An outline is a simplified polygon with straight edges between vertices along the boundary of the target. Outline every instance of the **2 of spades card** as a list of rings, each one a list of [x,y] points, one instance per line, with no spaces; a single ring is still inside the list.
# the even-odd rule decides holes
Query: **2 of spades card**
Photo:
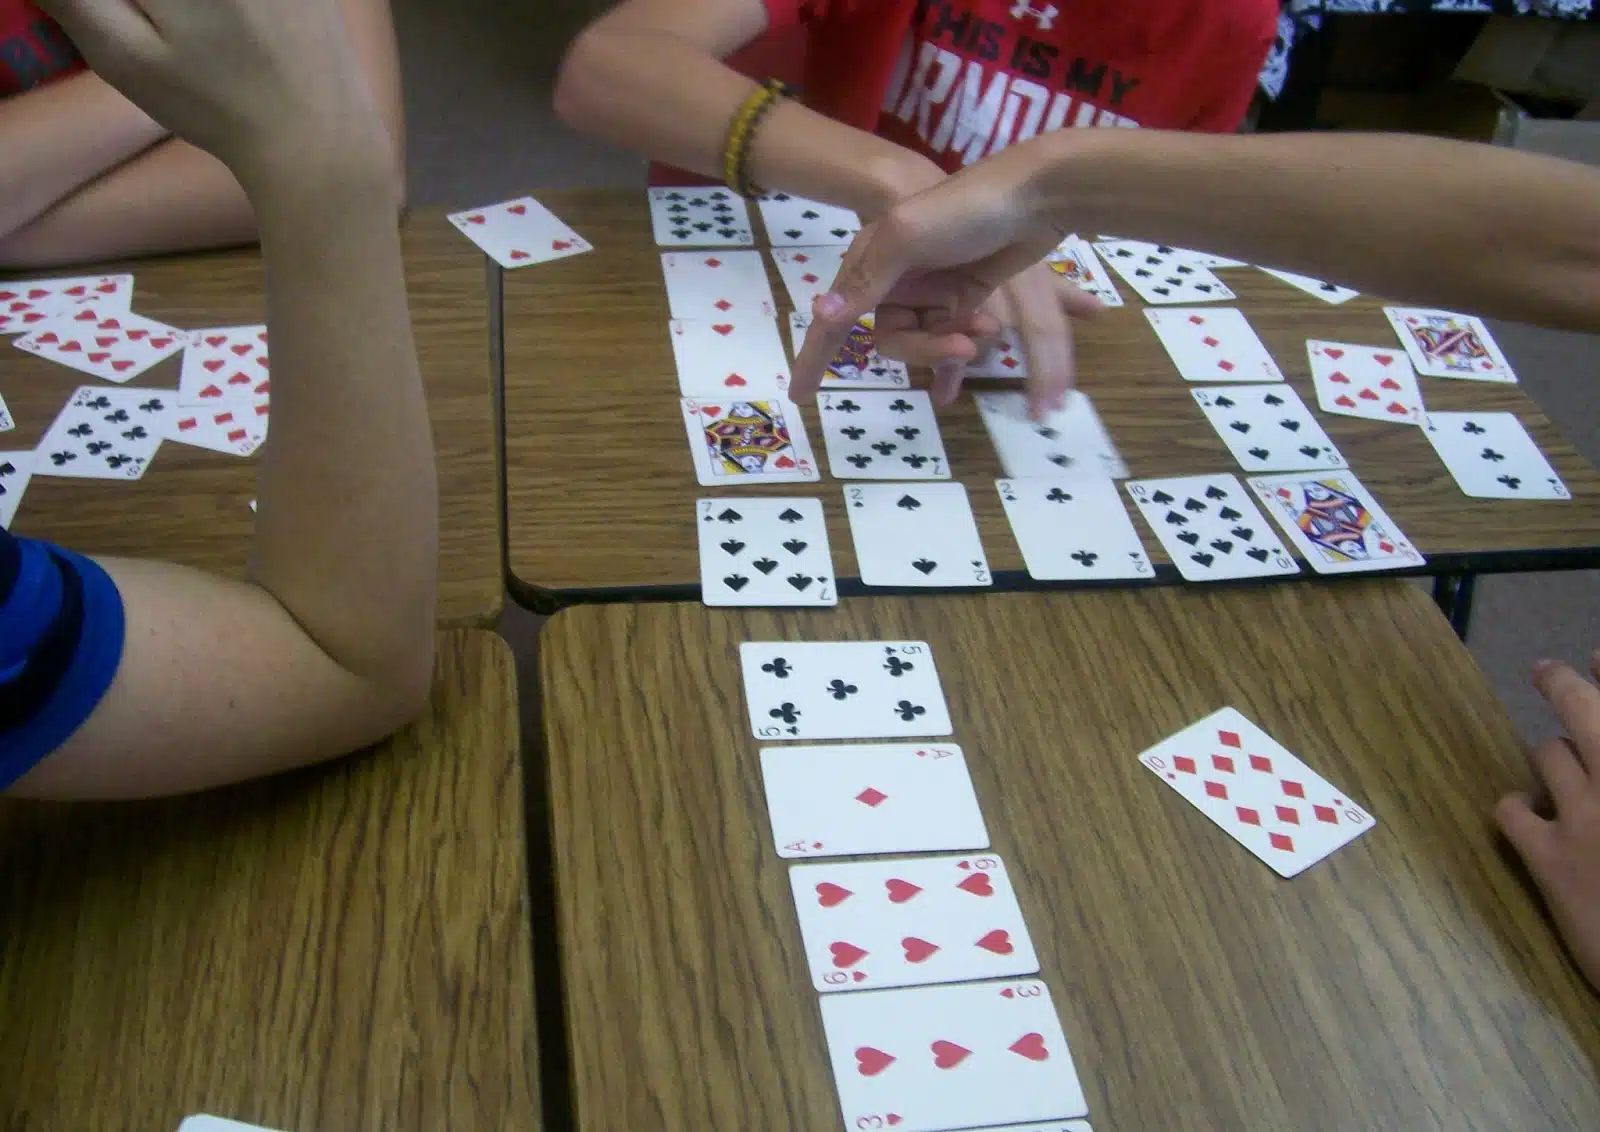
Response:
[[[844,493],[860,578],[864,585],[891,587],[986,587],[993,582],[963,483],[904,483],[846,484]]]

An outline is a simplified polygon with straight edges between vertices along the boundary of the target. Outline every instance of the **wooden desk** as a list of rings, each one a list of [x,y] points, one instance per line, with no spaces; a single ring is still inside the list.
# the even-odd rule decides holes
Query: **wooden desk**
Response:
[[[412,316],[437,449],[441,517],[438,617],[445,626],[488,626],[499,615],[504,593],[496,458],[498,438],[491,396],[484,258],[434,210],[418,210],[404,222],[404,249]],[[248,503],[256,494],[254,461],[169,442],[164,444],[144,476],[135,484],[35,476],[14,522],[13,532],[51,540],[84,553],[160,558],[234,577],[244,572],[252,518]],[[262,322],[264,315],[261,258],[254,248],[143,261],[105,267],[136,274],[135,312],[187,329]],[[11,348],[8,339],[0,339],[0,390],[17,421],[16,431],[0,434],[0,450],[32,449],[40,440],[72,390],[95,379]],[[152,368],[131,385],[174,388],[181,368],[181,355]]]
[[[123,805],[0,804],[0,1060],[0,1128],[176,1130],[183,1115],[205,1111],[296,1132],[434,1132],[439,1129],[532,1130],[539,1127],[522,788],[514,668],[509,646],[485,631],[442,634],[433,706],[406,731],[362,756],[308,771],[186,799]]]
[[[541,199],[595,244],[595,253],[505,274],[503,315],[509,572],[513,594],[526,603],[558,603],[587,598],[695,596],[700,582],[693,502],[709,490],[697,485],[677,405],[679,393],[667,327],[668,307],[643,193],[629,190],[541,193]],[[1600,478],[1518,387],[1422,378],[1431,409],[1514,410],[1574,493],[1569,503],[1472,500],[1462,495],[1420,430],[1320,413],[1319,417],[1358,475],[1439,572],[1567,568],[1600,564]],[[1119,284],[1129,305],[1077,328],[1080,379],[1136,477],[1239,470],[1172,366],[1129,287]],[[1308,405],[1316,406],[1304,341],[1310,338],[1398,345],[1376,298],[1331,307],[1252,268],[1223,272],[1253,325]],[[997,587],[1034,589],[992,483],[1003,472],[973,401],[966,397],[941,415],[941,430],[955,476],[966,483]],[[828,476],[819,484],[735,488],[735,492],[818,496],[823,500],[842,593],[862,593],[839,480]],[[768,256],[768,270],[786,342],[789,298]],[[801,412],[818,458],[826,461],[814,405]],[[1159,565],[1168,562],[1155,538],[1141,527],[1146,547]]]
[[[565,609],[544,630],[541,661],[565,1002],[578,1129],[825,1131],[842,1127],[783,860],[772,849],[757,752],[742,702],[737,644],[760,639],[922,639],[930,643],[996,850],[1008,863],[1089,1100],[1093,1126],[1125,1132],[1349,1132],[1354,1129],[1550,1130],[1600,1127],[1600,1001],[1579,979],[1488,823],[1494,799],[1525,780],[1517,739],[1488,685],[1424,594],[1402,582],[1358,581],[1229,591],[1165,588],[1040,595],[856,599],[825,612],[713,611],[687,604],[621,604]],[[1374,812],[1378,828],[1290,882],[1278,877],[1155,779],[1136,759],[1149,744],[1231,703]],[[1359,642],[1368,664],[1328,641]]]

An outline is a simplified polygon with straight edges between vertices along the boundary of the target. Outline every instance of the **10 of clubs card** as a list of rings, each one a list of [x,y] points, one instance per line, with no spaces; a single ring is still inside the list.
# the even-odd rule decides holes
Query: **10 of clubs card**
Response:
[[[655,241],[660,246],[704,247],[717,246],[749,246],[753,241],[748,209],[743,198],[724,188],[708,187],[654,187],[647,191]]]
[[[1038,980],[1005,983],[987,982],[821,996],[821,1012],[844,1125],[848,1129],[892,1129],[896,1132],[944,1132],[951,1129],[991,1128],[1088,1115],[1087,1103],[1048,988]]]
[[[892,389],[905,389],[910,387],[909,371],[904,363],[882,357],[876,349],[873,314],[864,314],[853,327],[845,343],[827,367],[822,383],[823,388]],[[798,358],[813,318],[809,312],[791,311],[789,315],[793,351]]]
[[[705,487],[768,482],[816,482],[820,476],[796,406],[779,398],[745,401],[721,400],[710,402],[687,397],[680,403],[699,483]]]
[[[930,397],[921,389],[887,392],[867,391],[823,392],[817,397],[818,411],[832,475],[839,479],[893,480],[948,480],[951,474]]]
[[[996,485],[1030,576],[1037,580],[1153,579],[1155,573],[1122,501],[1117,482],[1092,473],[1046,479],[999,480]]]
[[[822,506],[819,499],[766,497],[702,498],[697,503],[703,602],[709,606],[835,606],[838,600]]]
[[[1040,965],[1003,863],[997,856],[985,855],[803,865],[790,868],[790,881],[814,988],[823,993],[1035,974]]]
[[[1433,376],[1516,384],[1517,378],[1484,323],[1478,318],[1444,311],[1385,306],[1385,314],[1403,344],[1417,373]]]
[[[989,838],[961,747],[954,744],[893,744],[770,747],[760,750],[767,803],[778,856],[800,858],[941,850],[975,850],[989,847]]]
[[[1371,493],[1348,471],[1292,474],[1249,479],[1250,488],[1287,534],[1313,569],[1320,573],[1331,574],[1410,568],[1422,565],[1425,560],[1372,497]]]
[[[946,702],[928,644],[917,641],[860,642],[748,642],[740,645],[741,668],[752,733],[763,740],[912,738],[947,736],[952,729]]]
[[[1464,494],[1475,498],[1567,500],[1571,493],[1513,413],[1434,412],[1428,415],[1422,430]]]
[[[992,578],[963,483],[890,484],[847,484],[844,493],[860,578],[864,585],[892,587],[980,587],[992,585]]]

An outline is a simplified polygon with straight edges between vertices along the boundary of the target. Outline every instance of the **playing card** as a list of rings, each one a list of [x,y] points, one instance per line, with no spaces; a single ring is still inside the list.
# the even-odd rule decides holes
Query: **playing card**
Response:
[[[961,748],[953,744],[842,745],[763,748],[760,753],[768,808],[778,855],[787,858],[953,850],[987,849],[989,839]]]
[[[1038,980],[994,982],[821,996],[821,1012],[845,1128],[893,1129],[897,1132],[936,1132],[979,1125],[1010,1125],[1087,1115],[1087,1104],[1047,986]]]
[[[834,478],[878,480],[949,479],[951,475],[930,397],[925,391],[911,390],[889,392],[859,390],[847,392],[822,391],[816,400],[830,466]]]
[[[1236,309],[1185,309],[1145,310],[1145,315],[1184,379],[1199,382],[1281,382],[1285,377],[1242,313]]]
[[[1183,577],[1193,582],[1298,574],[1298,566],[1236,478],[1230,475],[1206,475],[1127,482],[1125,487]]]
[[[806,314],[811,314],[814,299],[830,290],[841,264],[845,248],[837,246],[813,246],[797,248],[773,248],[772,255],[790,297],[794,309]]]
[[[913,738],[948,736],[953,728],[929,646],[920,641],[867,641],[863,642],[748,642],[741,645],[741,667],[752,732],[758,740]]]
[[[1043,479],[998,480],[996,484],[1030,577],[1043,581],[1072,580],[1150,579],[1155,575],[1114,480],[1090,473]]]
[[[196,1115],[185,1118],[177,1132],[275,1132],[267,1127],[206,1115]]]
[[[191,332],[184,356],[178,391],[178,403],[192,405],[239,404],[254,406],[268,403],[270,396],[270,365],[267,328],[263,325],[211,328]]]
[[[973,378],[1021,379],[1029,376],[1027,361],[1019,332],[1012,328],[1004,328],[996,339],[988,342],[983,353],[966,366],[966,377]]]
[[[1433,376],[1516,384],[1517,378],[1484,323],[1478,318],[1444,311],[1385,306],[1385,313],[1404,346],[1417,373]]]
[[[838,599],[821,500],[806,498],[754,497],[700,498],[696,510],[699,530],[703,602],[709,606],[832,606]]]
[[[0,398],[0,432],[12,430],[15,426],[14,420],[5,403],[3,398]]]
[[[774,318],[767,316],[749,316],[736,319],[671,320],[669,327],[681,393],[690,397],[718,397],[736,393],[743,396],[779,396],[787,390],[791,374]]]
[[[35,454],[31,451],[0,452],[0,528],[9,528],[31,479]],[[985,842],[971,847],[985,847],[989,844]],[[957,846],[939,846],[953,848]]]
[[[1327,412],[1395,423],[1420,424],[1423,416],[1422,398],[1412,367],[1405,356],[1391,348],[1382,348],[1309,340],[1307,344],[1312,376],[1321,409]]]
[[[933,984],[1037,973],[1040,966],[1002,860],[992,854],[792,866],[791,885],[814,987],[823,993],[885,987]]]
[[[123,480],[140,479],[162,441],[174,399],[174,390],[114,389],[86,386],[75,391],[36,448],[33,471],[35,475]]]
[[[813,482],[821,479],[797,407],[781,398],[748,401],[720,400],[714,403],[686,397],[680,404],[699,482],[703,487],[765,482]]]
[[[1195,265],[1185,258],[1185,250],[1133,241],[1095,244],[1095,249],[1107,263],[1122,276],[1148,304],[1179,304],[1235,299],[1235,295],[1210,268]]]
[[[0,282],[0,335],[24,333],[86,302],[93,302],[105,312],[128,311],[131,305],[134,278],[131,274]]]
[[[1317,573],[1333,574],[1419,567],[1425,560],[1362,485],[1349,471],[1306,473],[1250,478],[1249,486]]]
[[[1094,295],[1110,308],[1123,306],[1123,299],[1106,272],[1090,242],[1076,235],[1070,235],[1045,258],[1052,270],[1069,282]]]
[[[890,389],[904,389],[910,386],[909,373],[904,363],[884,358],[878,353],[875,342],[874,316],[866,313],[853,327],[846,342],[828,365],[822,384],[823,388]],[[789,318],[793,349],[797,358],[812,320],[810,312],[790,311]]]
[[[1479,498],[1510,499],[1569,499],[1571,494],[1514,414],[1507,413],[1430,412],[1424,422],[1424,433],[1464,494]]]
[[[1249,266],[1245,261],[1208,252],[1190,249],[1176,249],[1176,253],[1181,260],[1194,266],[1212,269],[1227,269]]]
[[[221,404],[192,406],[176,405],[166,416],[162,425],[162,435],[166,439],[227,454],[246,456],[254,454],[266,440],[268,426],[266,406]]]
[[[14,347],[113,383],[125,383],[184,348],[188,340],[186,333],[164,324],[122,310],[86,303],[47,322],[38,329],[13,341]]]
[[[518,268],[592,251],[592,245],[530,196],[448,215],[448,220],[482,250],[504,268]]]
[[[721,322],[731,319],[772,318],[776,312],[760,253],[752,249],[714,252],[667,252],[661,256],[671,316],[675,319]]]
[[[781,192],[764,194],[758,201],[770,244],[774,247],[849,245],[861,226],[859,216],[852,210]]]
[[[1347,467],[1346,461],[1292,387],[1285,383],[1267,385],[1193,389],[1192,395],[1242,468],[1248,471],[1283,471]]]
[[[1014,479],[1048,478],[1067,473],[1091,472],[1109,478],[1127,478],[1129,471],[1086,395],[1075,390],[1069,394],[1064,408],[1036,421],[1029,418],[1025,395],[1019,392],[986,392],[973,395],[1007,477]]]
[[[1262,271],[1277,278],[1293,287],[1333,305],[1340,305],[1358,296],[1359,292],[1331,283],[1306,276],[1271,268],[1261,267]]]
[[[647,191],[655,242],[660,246],[673,247],[750,246],[753,242],[749,213],[744,199],[726,189],[717,187],[652,187]]]
[[[1226,707],[1143,752],[1140,761],[1231,836],[1284,877],[1292,877],[1375,826],[1375,819],[1345,794],[1337,790],[1238,711]]]
[[[993,582],[964,487],[961,483],[847,484],[844,492],[861,582],[869,586],[920,587],[984,587]]]

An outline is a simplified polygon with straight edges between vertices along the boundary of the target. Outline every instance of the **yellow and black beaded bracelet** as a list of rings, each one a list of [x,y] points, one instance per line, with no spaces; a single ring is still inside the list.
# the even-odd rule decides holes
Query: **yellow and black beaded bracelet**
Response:
[[[768,78],[747,97],[730,120],[723,150],[723,177],[728,188],[746,198],[753,197],[759,190],[751,183],[749,165],[753,143],[762,121],[782,97],[790,96],[790,88],[779,80]]]

